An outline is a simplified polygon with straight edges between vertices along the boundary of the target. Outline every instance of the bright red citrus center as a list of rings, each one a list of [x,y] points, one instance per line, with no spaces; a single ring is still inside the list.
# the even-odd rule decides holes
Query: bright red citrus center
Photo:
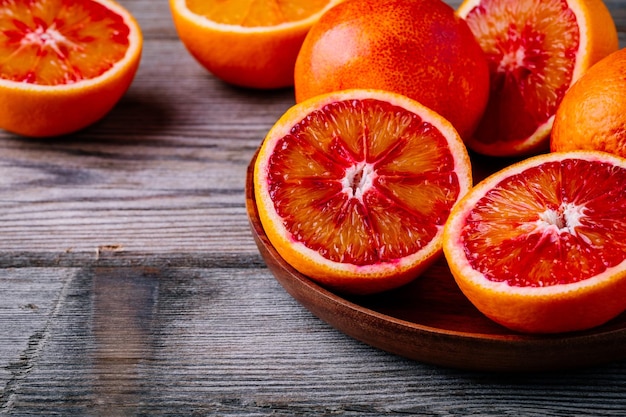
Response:
[[[454,161],[445,138],[434,126],[422,120],[417,114],[382,101],[368,99],[336,102],[308,115],[291,129],[290,133],[279,140],[269,161],[268,176],[270,194],[278,214],[294,240],[302,243],[333,261],[364,265],[382,262],[392,262],[416,252],[430,242],[443,225],[460,192],[459,182],[454,169]]]
[[[561,162],[546,163],[509,177],[496,186],[478,201],[474,209],[468,214],[462,236],[467,257],[472,267],[493,281],[505,281],[511,286],[538,287],[577,282],[596,275],[626,259],[626,169],[600,162],[571,159]]]
[[[21,82],[45,85],[67,84],[96,77],[107,71],[118,61],[124,57],[129,45],[129,30],[122,17],[100,4],[90,0],[77,1],[73,0],[17,0],[0,2],[0,78]]]
[[[494,0],[482,0],[481,4],[468,13],[465,19],[486,53],[490,65],[491,79],[491,93],[487,111],[475,136],[483,143],[521,140],[529,137],[556,112],[557,107],[571,83],[580,36],[576,17],[565,0],[525,0],[510,2]]]

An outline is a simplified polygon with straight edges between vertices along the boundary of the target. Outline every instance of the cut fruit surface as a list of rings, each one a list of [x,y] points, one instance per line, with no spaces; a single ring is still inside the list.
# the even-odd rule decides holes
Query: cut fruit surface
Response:
[[[278,121],[265,138],[257,158],[254,175],[255,195],[261,222],[270,240],[282,257],[301,273],[338,290],[356,293],[372,293],[396,287],[412,280],[440,254],[443,226],[453,205],[471,187],[471,169],[467,152],[457,132],[445,119],[418,103],[401,95],[375,90],[346,90],[319,96],[294,106]]]
[[[276,2],[241,0],[231,1],[170,0],[170,8],[179,37],[193,57],[209,71],[217,77],[231,84],[246,87],[266,89],[293,86],[293,73],[297,54],[308,31],[323,13],[342,0],[319,0],[307,1],[291,0]]]
[[[17,0],[0,2],[0,127],[13,132],[30,136],[52,136],[71,132],[83,128],[99,119],[109,111],[127,90],[138,68],[142,46],[141,30],[129,12],[114,2],[107,0],[85,0],[75,1],[53,0]]]
[[[556,111],[567,90],[592,64],[618,49],[617,32],[612,17],[602,0],[524,0],[515,2],[499,0],[465,0],[456,13],[465,19],[487,55],[491,72],[490,96],[487,108],[477,130],[467,143],[470,148],[480,153],[497,156],[517,156],[547,149],[547,144]]]
[[[218,24],[232,25],[247,28],[274,27],[283,24],[291,24],[308,19],[328,8],[330,2],[326,0],[310,0],[306,2],[291,0],[276,2],[272,2],[249,0],[226,1],[186,0],[187,9],[192,12]]]
[[[500,324],[515,330],[533,333],[552,333],[587,329],[604,323],[626,309],[626,180],[626,160],[603,152],[582,151],[546,154],[530,158],[499,171],[478,184],[455,206],[445,227],[443,248],[450,268],[461,290],[480,311]]]
[[[63,2],[59,0],[38,1],[41,7],[33,6],[33,2],[4,2],[0,11],[5,17],[0,19],[0,59],[1,65],[0,78],[16,81],[44,85],[69,84],[81,80],[94,78],[104,73],[124,57],[129,47],[129,27],[121,16],[103,5],[94,1],[74,2]]]

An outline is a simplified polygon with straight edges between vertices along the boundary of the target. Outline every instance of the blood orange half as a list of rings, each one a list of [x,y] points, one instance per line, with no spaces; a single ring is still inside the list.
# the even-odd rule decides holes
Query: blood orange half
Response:
[[[317,281],[340,291],[365,294],[386,290],[410,282],[440,254],[443,226],[453,205],[471,187],[471,169],[467,152],[457,132],[447,120],[413,100],[401,95],[377,90],[345,90],[317,96],[296,105],[286,112],[268,133],[259,151],[254,172],[255,195],[261,222],[269,239],[280,255],[297,270]]]
[[[626,184],[626,159],[596,151],[573,151],[540,155],[507,167],[479,183],[455,206],[445,227],[443,248],[448,264],[461,290],[480,311],[497,322],[514,330],[533,333],[553,333],[588,329],[602,324],[626,310]]]
[[[15,0],[0,2],[0,128],[27,136],[53,136],[69,133],[90,125],[105,115],[117,102],[130,86],[139,64],[142,47],[142,38],[139,26],[130,13],[112,0]]]
[[[291,0],[269,1],[233,0],[224,1],[188,0],[169,0],[172,17],[181,41],[194,58],[212,74],[226,82],[243,87],[263,89],[271,89],[292,86],[294,82],[294,67],[297,56],[305,37],[312,26],[324,13],[343,0]]]
[[[497,156],[513,156],[527,154],[548,148],[548,140],[556,111],[566,91],[591,65],[618,49],[617,32],[612,17],[602,0],[524,0],[518,1],[496,0],[465,0],[456,13],[466,20],[487,56],[491,72],[490,95],[487,107],[479,126],[472,137],[466,141],[468,147],[480,153]]]

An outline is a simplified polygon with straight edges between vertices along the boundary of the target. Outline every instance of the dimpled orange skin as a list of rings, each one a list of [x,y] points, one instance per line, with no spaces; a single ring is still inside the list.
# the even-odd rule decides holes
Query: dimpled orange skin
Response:
[[[451,7],[439,0],[347,0],[328,11],[311,29],[304,42],[297,59],[294,76],[296,101],[301,102],[318,94],[351,88],[369,88],[386,90],[405,95],[418,101],[435,111],[451,122],[463,139],[470,136],[476,127],[486,106],[489,92],[489,72],[486,58],[466,23],[455,15]]]
[[[626,49],[622,49],[604,58],[588,70],[570,89],[565,95],[556,114],[550,141],[551,151],[585,150],[599,150],[626,157]]]
[[[298,29],[300,33],[294,33],[292,28],[274,32],[262,32],[252,35],[247,35],[236,32],[220,31],[207,27],[203,27],[179,14],[174,12],[173,17],[179,36],[193,57],[211,73],[228,83],[243,87],[263,89],[271,89],[290,86],[293,84],[293,67],[301,44],[306,34],[306,28]],[[242,60],[242,55],[248,59]],[[280,43],[280,48],[275,44]]]
[[[279,24],[264,26],[241,26],[235,23],[215,22],[211,21],[205,16],[191,12],[184,0],[170,0],[170,10],[179,37],[192,56],[211,73],[225,82],[245,88],[274,89],[293,86],[295,61],[305,36],[323,9],[315,12],[300,21],[285,21]],[[280,18],[280,9],[286,5],[274,7],[279,16],[270,15],[266,18]],[[240,1],[242,10],[247,7],[251,7],[253,2]],[[314,3],[301,4],[300,9],[310,9]],[[341,0],[328,0],[326,8]],[[253,17],[259,18],[253,11]]]

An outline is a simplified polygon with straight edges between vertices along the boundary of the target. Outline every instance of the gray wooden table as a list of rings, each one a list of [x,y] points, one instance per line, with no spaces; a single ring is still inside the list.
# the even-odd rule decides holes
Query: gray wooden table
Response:
[[[122,0],[142,25],[145,41],[142,65],[128,94],[104,120],[76,135],[39,141],[0,132],[0,415],[117,416],[179,415],[259,416],[336,415],[609,416],[626,415],[626,361],[566,372],[520,375],[481,373],[442,368],[397,357],[355,341],[316,318],[285,292],[266,268],[251,237],[244,204],[244,179],[247,166],[266,131],[293,102],[293,90],[258,92],[229,87],[213,78],[192,59],[176,37],[166,0]],[[626,1],[608,1],[625,44]]]

